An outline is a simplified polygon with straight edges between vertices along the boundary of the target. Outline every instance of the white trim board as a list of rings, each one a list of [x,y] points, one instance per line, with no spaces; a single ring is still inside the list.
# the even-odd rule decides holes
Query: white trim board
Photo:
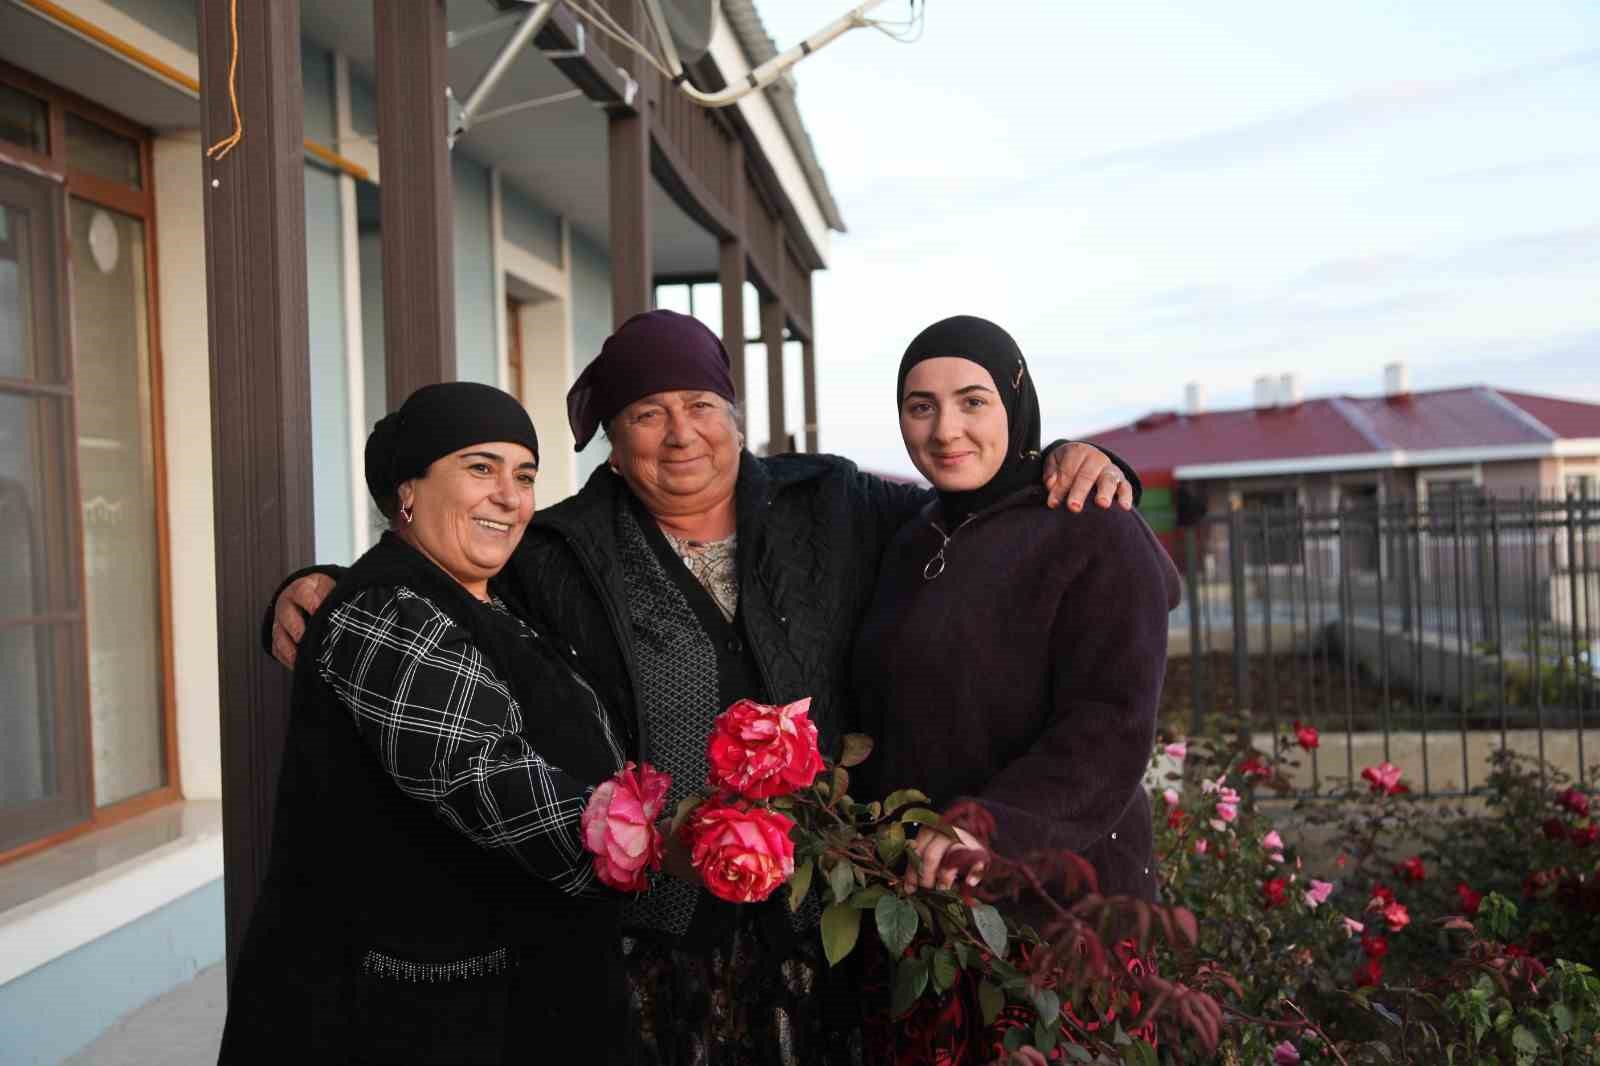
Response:
[[[220,803],[191,804],[198,823],[177,839],[111,867],[104,869],[0,914],[0,987],[46,964],[135,921],[220,878],[224,872]]]
[[[1180,480],[1205,480],[1290,474],[1419,467],[1600,454],[1600,438],[1573,438],[1548,442],[1499,446],[1386,451],[1205,464],[1180,465],[1174,468],[1174,477]]]

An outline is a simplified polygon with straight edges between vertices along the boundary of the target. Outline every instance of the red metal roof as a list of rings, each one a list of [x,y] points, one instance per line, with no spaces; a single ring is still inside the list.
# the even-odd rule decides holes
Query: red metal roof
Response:
[[[1131,424],[1088,435],[1085,439],[1113,450],[1137,469],[1168,470],[1179,466],[1309,458],[1381,452],[1539,445],[1563,438],[1600,438],[1600,405],[1479,387],[1408,393],[1400,398],[1340,396],[1311,399],[1290,407],[1220,410],[1191,415],[1168,411],[1151,413]]]

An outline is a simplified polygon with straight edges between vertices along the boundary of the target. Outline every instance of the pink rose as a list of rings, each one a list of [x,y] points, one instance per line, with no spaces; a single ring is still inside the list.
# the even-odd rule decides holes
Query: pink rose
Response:
[[[1267,833],[1262,839],[1261,843],[1264,848],[1270,851],[1282,851],[1284,848],[1284,844],[1279,834],[1275,829]]]
[[[1234,788],[1224,786],[1218,788],[1218,794],[1220,801],[1236,805],[1240,802],[1240,795]]]
[[[1198,854],[1205,854],[1208,850],[1208,841],[1202,838],[1195,841],[1195,852]]]
[[[1590,802],[1588,796],[1575,787],[1569,787],[1556,797],[1557,804],[1581,818],[1587,816],[1590,806]]]
[[[629,760],[612,778],[596,786],[580,819],[585,848],[594,855],[595,874],[603,884],[621,891],[640,892],[647,887],[646,870],[660,870],[664,843],[656,826],[671,780],[670,775],[656,770],[648,763],[637,765]]]
[[[1237,804],[1230,802],[1220,802],[1216,804],[1216,813],[1221,820],[1226,823],[1231,823],[1237,818]]]
[[[1320,747],[1320,739],[1318,731],[1314,726],[1305,725],[1297,721],[1293,723],[1296,741],[1302,749],[1309,751]]]
[[[1163,792],[1163,799],[1169,808],[1176,808],[1180,802],[1180,795],[1175,789],[1169,788]]]
[[[680,831],[690,850],[691,863],[711,893],[730,902],[745,903],[763,901],[794,874],[793,844],[788,834],[795,823],[784,815],[758,807],[745,806],[714,799],[697,808]]]
[[[1348,937],[1353,937],[1358,934],[1364,932],[1364,924],[1358,921],[1348,917],[1344,917],[1342,921]]]
[[[1289,1040],[1285,1040],[1273,1048],[1273,1066],[1297,1066],[1302,1062],[1301,1057],[1294,1045]]]
[[[1405,786],[1400,784],[1401,771],[1399,767],[1385,760],[1377,766],[1363,769],[1361,776],[1370,783],[1371,791],[1390,795],[1399,794],[1409,791]]]
[[[1409,922],[1409,915],[1405,906],[1397,901],[1386,905],[1382,910],[1382,914],[1391,932],[1397,932],[1404,928]]]
[[[1164,750],[1165,754],[1176,760],[1182,760],[1186,758],[1187,750],[1186,741],[1182,740],[1165,745]]]
[[[748,799],[765,799],[790,793],[810,785],[824,767],[818,748],[818,733],[808,716],[810,697],[781,706],[765,705],[743,698],[716,718],[708,748],[710,785],[729,790]]]
[[[1310,889],[1305,892],[1305,900],[1309,908],[1314,909],[1328,899],[1333,889],[1332,883],[1315,879],[1311,879],[1310,884]]]

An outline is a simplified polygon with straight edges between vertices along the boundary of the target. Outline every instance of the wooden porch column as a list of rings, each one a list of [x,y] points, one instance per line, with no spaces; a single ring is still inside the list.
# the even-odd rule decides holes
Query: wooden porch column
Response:
[[[719,242],[719,280],[722,304],[722,341],[729,356],[737,400],[742,403],[746,395],[746,333],[744,305],[744,291],[747,278],[745,235],[745,202],[746,186],[743,143],[735,139],[731,143],[728,160],[729,210],[737,230],[735,235]]]
[[[421,385],[453,380],[457,377],[453,260],[453,212],[451,170],[446,126],[447,28],[444,0],[374,0],[378,144],[382,181],[380,187],[385,351],[388,401],[392,410]]]
[[[804,339],[802,348],[803,368],[805,450],[809,453],[817,453],[820,449],[819,442],[817,388],[814,339]]]
[[[203,166],[212,419],[227,951],[231,977],[267,861],[276,785],[288,720],[290,674],[264,654],[259,643],[260,614],[282,576],[313,561],[313,514],[299,0],[257,0],[238,5],[239,52],[236,85],[245,134],[228,155]],[[233,132],[229,100],[230,0],[200,0],[199,9],[202,139],[208,146]]]
[[[651,187],[649,122],[646,103],[640,100],[641,113],[614,112],[610,115],[608,132],[610,188],[609,193],[611,273],[612,277],[613,329],[632,315],[653,307],[653,282],[649,200]]]
[[[762,335],[766,346],[767,364],[769,435],[768,454],[779,454],[789,450],[788,437],[785,425],[784,381],[784,338],[785,316],[782,303],[775,299],[764,299],[761,306]]]

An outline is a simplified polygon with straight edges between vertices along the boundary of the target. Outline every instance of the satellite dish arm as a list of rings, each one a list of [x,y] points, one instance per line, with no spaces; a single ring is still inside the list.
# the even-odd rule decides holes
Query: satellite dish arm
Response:
[[[885,0],[866,0],[796,45],[780,53],[749,72],[745,77],[717,92],[709,93],[700,90],[691,84],[672,40],[659,0],[644,0],[644,6],[652,23],[670,69],[678,71],[675,82],[684,93],[703,106],[717,108],[730,106],[749,94],[765,89],[808,55],[821,49],[850,30],[869,25],[865,14],[882,4]]]

